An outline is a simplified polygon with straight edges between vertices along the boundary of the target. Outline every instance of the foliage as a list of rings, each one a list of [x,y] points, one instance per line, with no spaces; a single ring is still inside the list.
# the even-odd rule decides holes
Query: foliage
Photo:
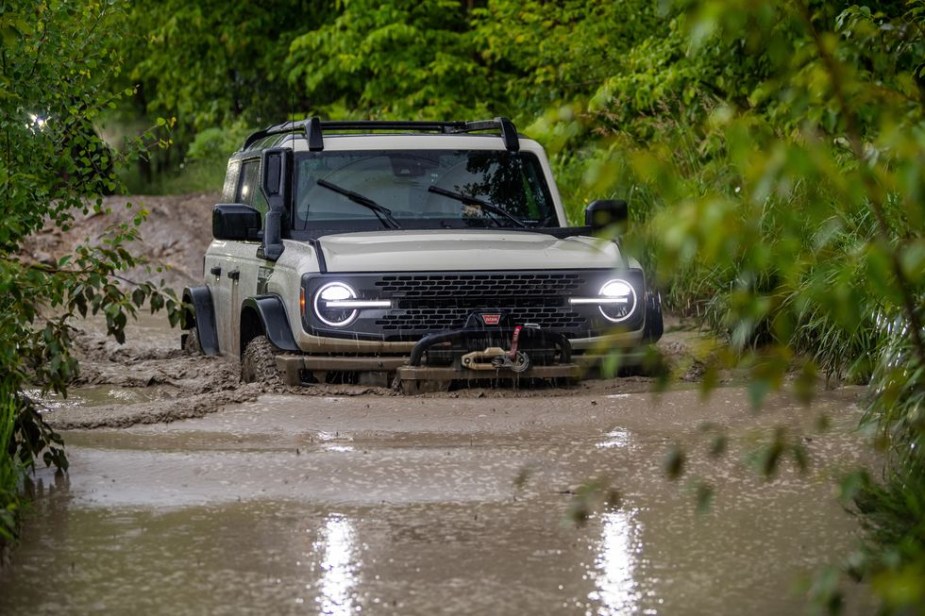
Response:
[[[498,76],[502,90],[517,112],[507,111],[511,115],[529,120],[549,109],[587,98],[611,75],[624,65],[624,55],[641,41],[663,37],[667,31],[658,3],[629,0],[617,3],[600,3],[575,0],[553,3],[530,0],[523,2],[493,1],[474,11],[472,38],[480,56]]]
[[[789,383],[807,400],[820,371],[830,378],[872,383],[868,419],[890,451],[893,462],[883,482],[862,481],[853,490],[875,541],[850,570],[873,579],[888,609],[922,609],[922,595],[904,591],[925,568],[925,540],[915,521],[921,519],[925,289],[925,122],[925,1],[857,3],[810,0],[690,0],[606,3],[577,0],[558,2],[498,0],[356,0],[245,2],[232,6],[157,0],[132,7],[131,81],[138,112],[178,117],[176,136],[191,160],[223,159],[236,128],[314,113],[335,117],[466,118],[507,114],[549,146],[572,221],[580,221],[582,205],[593,198],[629,198],[634,225],[623,242],[648,265],[658,265],[658,282],[670,309],[699,316],[729,343],[706,369],[704,388],[715,385],[719,369],[735,364],[746,367],[756,406],[772,390]],[[25,127],[24,110],[0,96],[0,105],[20,115],[4,124],[36,147],[15,147],[16,155],[55,158],[49,128]],[[770,475],[781,457],[803,458],[799,444],[780,432],[757,463]],[[34,215],[0,221],[0,245],[37,229],[47,212],[36,208]],[[106,159],[83,124],[67,133],[91,168],[106,168]],[[77,261],[49,269],[20,268],[14,281],[31,293]],[[15,43],[28,39],[6,12],[0,14],[0,32]],[[817,585],[823,603],[837,605],[837,582]],[[76,82],[42,84],[42,92],[75,92]],[[115,249],[95,261],[91,253],[79,268],[124,258]],[[28,65],[15,75],[4,63],[4,77],[23,89]],[[67,212],[77,204],[42,194],[39,200]],[[71,288],[60,282],[56,292],[71,312]],[[53,371],[64,376],[72,367],[65,352]],[[49,337],[66,336],[66,326],[51,320]],[[40,344],[28,342],[30,328],[16,333],[32,353]],[[668,468],[678,477],[685,471],[682,454]],[[108,60],[74,74],[84,81]],[[70,180],[76,169],[42,175]],[[94,287],[103,290],[114,270],[107,270]],[[107,100],[91,88],[87,101]]]
[[[832,376],[872,381],[872,403],[868,415],[894,459],[883,483],[866,483],[858,492],[857,504],[873,534],[867,557],[851,562],[850,572],[872,580],[888,611],[924,610],[925,596],[917,592],[925,567],[925,538],[920,527],[923,473],[921,412],[925,385],[925,243],[923,102],[925,95],[922,59],[925,53],[925,4],[862,7],[791,0],[773,3],[703,1],[690,4],[674,16],[670,38],[641,45],[629,58],[643,69],[620,74],[605,83],[587,107],[594,125],[609,125],[631,162],[612,161],[611,170],[630,169],[630,177],[652,196],[653,214],[638,240],[653,248],[673,307],[696,306],[714,328],[725,334],[735,355],[719,354],[714,370],[734,361],[750,370],[749,388],[756,403],[784,382],[797,365],[796,393],[808,396],[817,365]],[[828,585],[827,605],[838,605],[836,586]],[[796,365],[799,352],[815,360]],[[708,369],[705,387],[714,382]]]
[[[386,3],[369,0],[342,0],[336,19],[331,22],[299,36],[293,41],[287,61],[290,82],[304,88],[311,110],[338,116],[340,108],[363,116],[435,119],[455,116],[462,110],[473,111],[480,115],[489,114],[484,93],[493,91],[496,86],[484,65],[473,58],[464,6],[456,0],[398,0]]]
[[[257,3],[248,1],[231,4],[210,0],[192,3],[175,0],[157,0],[132,5],[132,30],[137,36],[122,44],[130,50],[131,84],[138,84],[136,103],[148,114],[177,117],[179,130],[193,132],[230,123],[241,116],[251,123],[270,123],[305,106],[297,91],[290,89],[285,80],[284,65],[291,40],[306,27],[325,23],[332,11],[334,2],[278,0]]]
[[[172,138],[178,147],[151,153],[140,161],[139,170],[142,180],[151,183],[176,174],[187,162],[182,155],[200,131],[216,127],[227,127],[240,119],[249,126],[275,123],[308,107],[303,91],[290,87],[286,80],[285,62],[291,40],[307,27],[316,27],[326,22],[333,11],[335,0],[273,0],[269,2],[246,1],[230,4],[211,0],[193,3],[176,0],[155,0],[130,4],[127,24],[123,24],[120,50],[124,52],[127,70],[120,75],[120,82],[133,91],[132,98],[121,101],[115,116],[130,124],[137,115],[149,122],[151,118],[164,117],[175,123]],[[205,164],[192,166],[192,174],[202,174]]]
[[[19,504],[17,491],[21,474],[19,464],[14,456],[4,455],[9,449],[13,435],[16,408],[11,393],[1,392],[7,395],[0,395],[0,559],[2,559],[3,546],[13,540],[16,535]]]
[[[101,194],[117,189],[114,172],[119,156],[98,137],[94,125],[102,111],[114,105],[121,93],[112,91],[111,83],[121,64],[117,43],[125,15],[122,3],[92,1],[75,4],[47,1],[10,0],[0,8],[0,134],[0,199],[5,213],[0,219],[0,382],[3,448],[0,452],[0,511],[15,511],[18,472],[31,469],[39,456],[45,464],[68,470],[61,439],[45,422],[35,400],[25,393],[26,384],[39,384],[42,394],[51,391],[64,395],[78,365],[71,353],[71,321],[76,315],[99,314],[105,318],[108,334],[123,342],[126,322],[144,302],[153,309],[178,307],[174,298],[148,281],[128,285],[117,273],[140,263],[123,246],[138,237],[137,228],[145,216],[142,212],[132,224],[112,225],[103,235],[81,245],[55,263],[36,263],[22,250],[25,239],[45,227],[67,229],[78,216],[105,215]],[[13,413],[12,432],[6,420]]]

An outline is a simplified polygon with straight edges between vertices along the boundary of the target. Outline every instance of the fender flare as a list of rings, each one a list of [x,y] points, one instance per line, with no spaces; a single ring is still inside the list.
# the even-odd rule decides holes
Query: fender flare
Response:
[[[287,314],[281,298],[276,295],[251,296],[243,302],[242,310],[252,310],[258,315],[263,327],[264,334],[273,345],[282,351],[299,352],[300,350],[294,339]]]
[[[195,326],[198,333],[200,347],[205,355],[212,356],[219,354],[219,348],[216,329],[216,324],[213,303],[210,290],[207,286],[200,286],[183,289],[183,302],[192,307],[192,322],[188,318],[186,325],[190,327]]]

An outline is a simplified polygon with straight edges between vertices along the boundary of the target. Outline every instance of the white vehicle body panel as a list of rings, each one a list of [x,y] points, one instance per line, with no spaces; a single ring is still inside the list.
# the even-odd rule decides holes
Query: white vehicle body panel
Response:
[[[256,256],[260,244],[256,242],[242,242],[214,240],[207,251],[205,261],[205,272],[209,287],[212,292],[219,346],[222,353],[233,354],[238,353],[239,343],[241,304],[246,298],[255,294],[257,283],[257,271],[266,262]],[[212,274],[213,268],[218,268],[218,274]]]
[[[396,231],[388,233],[358,233],[327,236],[320,240],[330,272],[501,270],[593,268],[611,268],[623,265],[618,248],[614,243],[585,238],[560,239],[541,233],[507,231]]]

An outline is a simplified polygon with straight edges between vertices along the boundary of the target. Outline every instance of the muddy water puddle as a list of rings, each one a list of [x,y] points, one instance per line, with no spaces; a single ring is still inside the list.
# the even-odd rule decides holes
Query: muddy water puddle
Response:
[[[124,429],[68,432],[72,470],[67,480],[40,473],[41,491],[10,569],[0,574],[0,614],[70,613],[259,614],[453,613],[466,614],[799,614],[807,604],[797,585],[811,572],[854,548],[858,525],[832,497],[836,472],[866,461],[866,449],[852,429],[859,416],[850,391],[832,394],[809,410],[782,399],[757,416],[749,411],[744,391],[721,390],[704,406],[694,391],[670,392],[656,400],[640,395],[582,396],[536,399],[264,396],[198,419]],[[787,463],[773,483],[760,479],[744,462],[750,449],[769,438],[774,425],[784,425],[807,445],[812,465],[804,477]],[[568,521],[581,483],[596,478],[619,491],[619,507],[596,510],[582,527]],[[673,483],[664,477],[665,452],[676,442],[689,451],[688,475]],[[704,421],[732,436],[730,452],[718,462],[708,457]],[[693,486],[702,479],[717,489],[710,513],[697,514]],[[853,588],[846,613],[867,613],[871,607],[864,588]],[[821,435],[812,429],[822,412],[832,419],[832,428]]]

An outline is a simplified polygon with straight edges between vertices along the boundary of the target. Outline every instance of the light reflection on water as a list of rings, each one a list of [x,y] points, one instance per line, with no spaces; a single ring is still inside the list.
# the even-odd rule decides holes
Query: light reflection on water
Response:
[[[634,519],[635,511],[617,511],[603,514],[601,518],[602,530],[594,563],[595,570],[592,575],[596,589],[587,595],[591,601],[599,603],[597,614],[604,616],[639,613],[641,593],[636,577],[638,565],[638,555],[641,551],[640,538],[640,524]]]
[[[665,406],[643,422],[624,409],[578,433],[518,432],[517,436],[474,433],[377,432],[380,423],[360,432],[354,422],[370,413],[367,399],[342,425],[324,417],[300,425],[301,415],[285,408],[271,427],[242,412],[241,424],[201,421],[185,428],[73,434],[72,476],[53,484],[53,473],[38,471],[40,494],[14,557],[18,565],[0,574],[0,615],[76,613],[264,614],[451,613],[476,614],[738,614],[757,616],[798,613],[807,601],[792,591],[794,577],[837,557],[852,546],[857,525],[830,497],[831,487],[823,480],[761,482],[734,457],[701,463],[725,487],[709,517],[696,517],[690,497],[665,479],[658,461],[668,437],[697,430],[693,418],[683,422],[674,415],[697,391],[667,395]],[[602,475],[618,488],[623,508],[593,516],[583,528],[563,525],[563,486]],[[820,460],[820,474],[834,462],[859,459],[859,439],[848,433],[856,414],[843,413],[842,423],[809,444]],[[512,468],[535,468],[528,485],[512,493]],[[856,592],[845,614],[872,614],[870,602]],[[294,437],[280,446],[277,435],[291,422]],[[232,439],[221,432],[227,424],[241,430]],[[533,409],[518,420],[534,421]],[[393,422],[391,411],[379,414]]]
[[[318,585],[321,594],[315,599],[319,606],[319,614],[327,616],[338,616],[356,613],[356,590],[359,566],[356,545],[356,530],[352,521],[342,514],[332,514],[326,518],[319,540],[314,543],[315,551],[323,555],[320,565],[321,575]]]
[[[627,448],[630,444],[631,436],[629,431],[617,428],[606,434],[607,440],[604,441],[597,444],[597,447],[601,449],[622,448]]]

